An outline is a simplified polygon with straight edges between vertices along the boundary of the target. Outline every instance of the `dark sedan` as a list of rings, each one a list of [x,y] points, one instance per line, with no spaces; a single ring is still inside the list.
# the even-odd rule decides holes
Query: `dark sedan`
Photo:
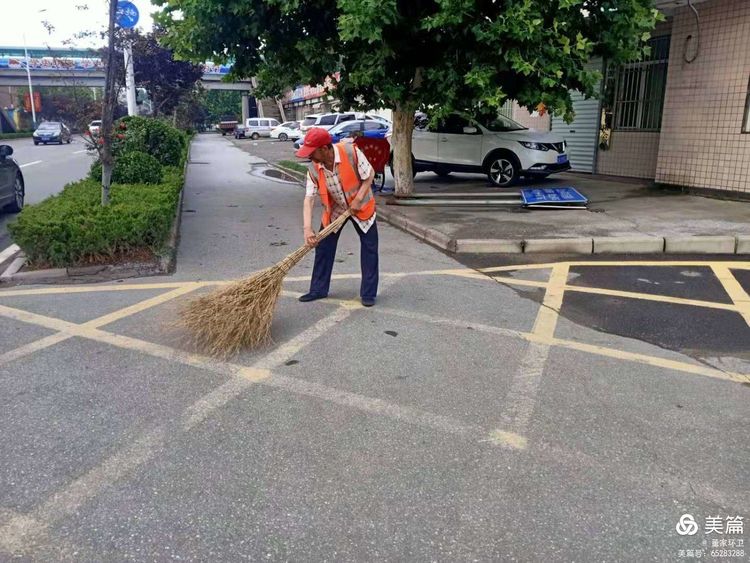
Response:
[[[70,131],[64,123],[50,121],[41,123],[33,134],[33,141],[35,145],[52,143],[63,144],[64,142],[71,143],[72,136]]]
[[[7,145],[0,145],[0,210],[4,209],[10,212],[15,213],[22,210],[24,203],[25,189],[24,179],[20,168],[16,161],[12,158],[13,148]]]

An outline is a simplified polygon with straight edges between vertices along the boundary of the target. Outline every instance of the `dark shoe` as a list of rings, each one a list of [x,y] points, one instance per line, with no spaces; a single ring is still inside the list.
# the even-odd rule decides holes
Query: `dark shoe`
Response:
[[[371,307],[375,305],[375,299],[373,298],[363,298],[362,297],[361,302],[364,307]]]
[[[311,293],[307,293],[299,297],[299,301],[302,302],[309,302],[317,300],[326,298],[328,296],[326,295],[320,295]]]

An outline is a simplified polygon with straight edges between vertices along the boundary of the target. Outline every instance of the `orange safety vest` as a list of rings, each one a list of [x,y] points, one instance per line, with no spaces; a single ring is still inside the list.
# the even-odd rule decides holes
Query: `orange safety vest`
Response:
[[[362,181],[359,175],[356,152],[352,143],[341,143],[334,145],[334,150],[338,151],[339,156],[338,175],[346,202],[350,205],[360,188]],[[327,188],[324,169],[326,167],[311,162],[308,168],[310,177],[317,186],[323,208],[322,219],[323,226],[329,225],[331,221],[331,213],[335,203]],[[361,220],[365,221],[371,218],[375,212],[375,200],[370,188],[362,201],[362,206],[360,210],[354,213],[354,216]]]

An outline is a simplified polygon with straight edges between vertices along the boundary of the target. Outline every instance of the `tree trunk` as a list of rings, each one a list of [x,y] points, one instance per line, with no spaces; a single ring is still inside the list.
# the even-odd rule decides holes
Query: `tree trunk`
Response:
[[[393,149],[393,171],[395,183],[395,197],[403,197],[411,195],[414,189],[413,177],[412,148],[412,136],[414,125],[414,113],[410,108],[398,105],[393,114],[393,133],[392,137]]]
[[[102,187],[101,200],[102,206],[108,206],[109,200],[111,179],[114,162],[112,151],[113,123],[114,109],[116,101],[115,83],[116,79],[115,56],[115,23],[117,4],[117,0],[110,0],[109,11],[109,23],[108,30],[109,44],[107,53],[105,86],[101,133],[103,144],[101,155],[102,165]]]

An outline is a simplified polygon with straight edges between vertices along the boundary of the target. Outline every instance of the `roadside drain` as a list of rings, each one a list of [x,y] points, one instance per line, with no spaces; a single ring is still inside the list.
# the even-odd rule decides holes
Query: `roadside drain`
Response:
[[[263,177],[279,183],[292,184],[298,184],[298,180],[292,176],[281,171],[275,168],[264,166],[254,166],[249,173],[254,176]]]

